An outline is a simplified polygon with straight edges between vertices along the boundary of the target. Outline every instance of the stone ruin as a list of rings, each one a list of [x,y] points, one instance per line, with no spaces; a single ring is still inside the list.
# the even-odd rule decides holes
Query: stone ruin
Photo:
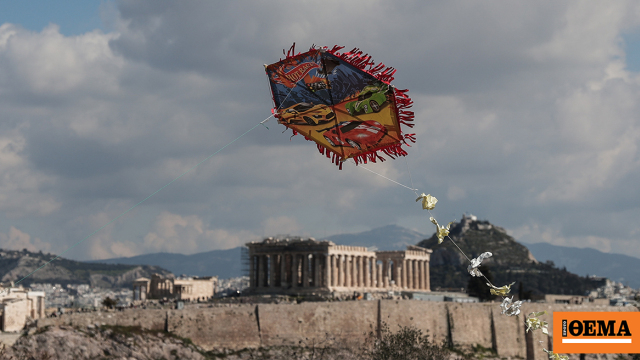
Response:
[[[429,267],[431,250],[411,245],[404,251],[371,251],[364,247],[339,245],[327,240],[318,241],[313,238],[276,238],[270,237],[261,241],[246,243],[249,254],[250,287],[247,292],[251,294],[272,294],[295,295],[314,294],[327,295],[333,293],[369,293],[395,291],[430,292]]]

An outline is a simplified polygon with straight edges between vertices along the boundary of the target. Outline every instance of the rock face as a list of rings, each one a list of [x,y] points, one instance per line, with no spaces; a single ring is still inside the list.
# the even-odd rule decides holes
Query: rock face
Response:
[[[504,229],[488,222],[479,220],[473,215],[469,216],[463,215],[462,220],[453,224],[449,235],[467,256],[472,259],[485,252],[492,252],[492,257],[484,260],[481,265],[488,266],[496,284],[500,286],[516,281],[523,284],[523,291],[534,295],[549,294],[574,294],[583,295],[586,291],[597,288],[600,284],[589,279],[570,273],[564,269],[559,269],[551,264],[539,263],[527,248],[508,235]],[[446,239],[442,244],[438,244],[438,240],[435,234],[428,239],[421,241],[418,245],[432,250],[430,266],[431,280],[431,289],[436,290],[440,288],[466,288],[470,277],[467,271],[468,261],[450,240]],[[521,284],[517,284],[511,289],[518,289]]]
[[[139,360],[164,359],[191,359],[195,360],[206,359],[194,345],[187,341],[171,336],[167,333],[121,327],[104,327],[100,328],[90,327],[81,330],[68,327],[52,327],[33,335],[20,338],[12,348],[7,348],[0,358],[35,359],[65,360],[70,359],[135,359]]]
[[[475,216],[469,216],[463,215],[462,220],[451,225],[450,236],[471,259],[487,251],[492,252],[493,256],[485,260],[483,264],[490,266],[521,266],[525,264],[537,264],[537,261],[526,247],[507,234],[505,230],[486,221],[477,220]],[[450,241],[446,241],[439,245],[435,234],[430,238],[422,241],[417,245],[434,250],[431,256],[431,266],[449,265],[466,267],[469,263],[466,259]]]

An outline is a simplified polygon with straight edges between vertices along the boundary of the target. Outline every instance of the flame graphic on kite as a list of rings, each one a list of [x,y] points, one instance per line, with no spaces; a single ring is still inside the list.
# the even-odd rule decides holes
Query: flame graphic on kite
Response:
[[[344,161],[352,158],[356,164],[386,160],[380,154],[381,152],[392,158],[408,155],[402,146],[409,146],[409,142],[415,143],[415,134],[404,134],[401,126],[413,127],[414,112],[406,110],[412,106],[412,101],[407,95],[407,90],[398,90],[390,84],[396,70],[383,64],[376,65],[369,55],[357,49],[342,53],[338,52],[344,47],[335,46],[331,49],[312,47],[308,52],[295,54],[293,45],[284,58],[276,63],[265,66],[275,106],[274,112],[278,122],[291,129],[295,135],[300,133],[308,140],[315,142],[320,152],[341,168]]]

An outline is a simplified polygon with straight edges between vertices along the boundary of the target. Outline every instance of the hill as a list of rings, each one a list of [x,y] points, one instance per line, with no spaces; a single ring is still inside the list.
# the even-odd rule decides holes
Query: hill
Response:
[[[161,266],[166,269],[177,275],[184,274],[194,276],[217,276],[222,279],[241,276],[243,272],[241,261],[241,255],[242,247],[225,250],[217,250],[189,255],[170,253],[156,253],[136,256],[132,257],[116,258],[90,261],[93,263],[134,265],[141,264],[152,266]]]
[[[626,255],[620,254],[604,253],[595,249],[587,248],[577,248],[558,246],[546,243],[535,243],[526,245],[536,257],[538,259],[542,261],[552,261],[558,266],[565,266],[567,270],[577,274],[586,275],[595,275],[605,277],[615,281],[621,282],[633,288],[640,288],[640,259]]]
[[[488,266],[493,276],[495,285],[501,286],[513,282],[522,283],[524,292],[530,291],[534,295],[547,294],[570,294],[583,295],[586,291],[597,288],[601,283],[571,273],[565,268],[559,269],[550,262],[540,263],[525,246],[519,243],[507,234],[505,230],[486,221],[479,221],[474,217],[464,217],[461,221],[452,225],[450,236],[456,243],[470,258],[474,258],[485,252],[491,252],[493,256],[483,261],[483,265]],[[438,244],[438,240],[435,234],[430,238],[422,241],[417,245],[433,250],[431,261],[431,289],[442,288],[466,288],[470,277],[467,271],[468,262],[451,241],[446,240],[442,244]],[[518,289],[519,283],[513,288]]]
[[[55,283],[63,285],[72,284],[84,284],[104,288],[114,288],[131,287],[134,280],[140,277],[149,277],[154,273],[159,273],[165,275],[172,275],[169,271],[157,266],[135,265],[114,265],[82,262],[58,258],[20,283],[27,286],[33,283]],[[27,251],[0,250],[0,280],[4,283],[12,281],[18,281],[55,257],[53,254],[35,253]]]

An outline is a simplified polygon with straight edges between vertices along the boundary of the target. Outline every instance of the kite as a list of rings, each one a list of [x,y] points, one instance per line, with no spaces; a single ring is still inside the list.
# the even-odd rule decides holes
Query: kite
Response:
[[[338,52],[344,47],[336,46],[332,48],[313,46],[308,52],[295,54],[294,45],[279,62],[265,66],[275,107],[272,111],[279,123],[292,130],[294,135],[301,134],[307,139],[316,143],[319,151],[342,169],[342,163],[351,158],[356,164],[386,160],[379,153],[383,153],[392,158],[408,155],[402,146],[415,141],[415,134],[404,134],[400,126],[413,127],[414,112],[406,110],[412,106],[412,101],[407,95],[407,90],[400,90],[391,85],[396,70],[383,64],[376,65],[369,55],[357,49],[342,53]]]

